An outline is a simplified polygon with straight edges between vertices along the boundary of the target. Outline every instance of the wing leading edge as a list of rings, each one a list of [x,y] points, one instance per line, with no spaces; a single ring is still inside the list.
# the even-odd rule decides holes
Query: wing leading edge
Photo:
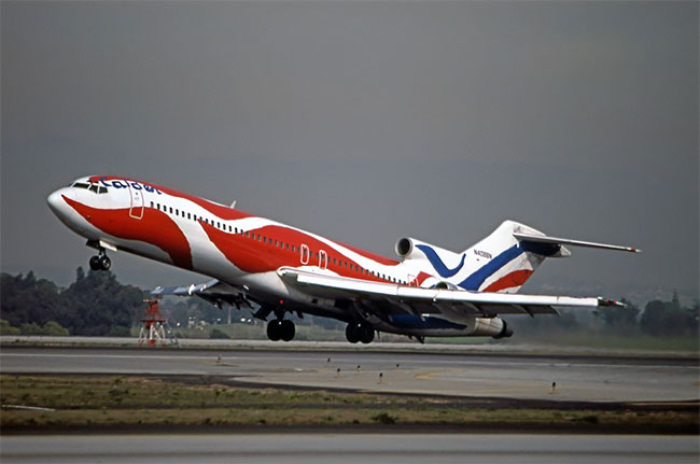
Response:
[[[574,297],[473,292],[459,290],[422,288],[353,279],[303,270],[297,268],[283,267],[278,270],[279,276],[286,282],[308,293],[330,298],[355,298],[359,300],[381,300],[384,305],[388,304],[407,312],[420,313],[431,307],[434,313],[440,313],[453,318],[460,318],[477,316],[492,317],[501,314],[527,314],[533,316],[537,314],[557,314],[555,307],[579,307],[624,306],[617,301],[600,298],[582,298]]]

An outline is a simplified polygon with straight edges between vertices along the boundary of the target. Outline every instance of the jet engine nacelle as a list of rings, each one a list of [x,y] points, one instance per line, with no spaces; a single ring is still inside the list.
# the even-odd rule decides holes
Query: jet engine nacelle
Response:
[[[412,238],[400,238],[395,245],[395,252],[405,260],[416,259],[427,260],[429,255],[436,256],[445,262],[454,262],[459,263],[462,258],[462,254],[458,254],[434,245]]]
[[[490,336],[496,339],[511,337],[513,335],[513,331],[508,327],[505,321],[498,317],[487,318],[477,317],[475,320],[475,326],[474,331],[470,334],[473,336]]]

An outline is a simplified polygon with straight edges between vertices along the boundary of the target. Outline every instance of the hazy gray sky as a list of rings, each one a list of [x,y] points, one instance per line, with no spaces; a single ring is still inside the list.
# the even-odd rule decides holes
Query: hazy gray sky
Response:
[[[698,295],[699,226],[698,107],[698,2],[208,2],[1,2],[2,58],[2,272],[34,272],[67,285],[92,253],[82,239],[65,228],[47,208],[45,198],[53,190],[87,173],[121,175],[151,181],[226,203],[237,199],[239,208],[299,226],[384,255],[392,255],[395,239],[407,235],[460,251],[510,217],[557,236],[633,245],[645,250],[639,256],[592,250],[575,250],[573,258],[546,263],[523,290],[605,291],[617,297],[644,291],[667,298],[674,288],[691,297]],[[196,281],[202,278],[119,252],[111,255],[119,279],[145,287]]]

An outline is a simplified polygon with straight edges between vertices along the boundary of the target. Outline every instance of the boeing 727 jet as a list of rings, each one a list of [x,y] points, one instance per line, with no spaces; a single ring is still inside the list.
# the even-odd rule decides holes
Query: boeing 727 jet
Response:
[[[207,283],[185,287],[158,288],[152,293],[197,296],[220,306],[224,303],[255,310],[254,317],[267,321],[267,335],[272,340],[292,340],[295,334],[295,324],[284,316],[293,313],[301,317],[305,314],[333,318],[347,323],[346,336],[351,343],[370,343],[378,331],[406,335],[421,341],[426,337],[476,336],[510,337],[512,332],[500,315],[507,314],[541,315],[557,313],[555,307],[590,307],[618,305],[615,301],[595,297],[587,298],[517,294],[519,289],[546,258],[570,256],[569,246],[589,247],[632,252],[639,252],[636,248],[552,237],[526,225],[506,220],[488,236],[459,254],[413,238],[400,238],[394,248],[400,260],[390,259],[297,228],[151,183],[113,176],[82,177],[48,196],[49,207],[67,227],[88,240],[86,244],[98,251],[89,261],[92,270],[108,270],[112,264],[106,252],[124,251],[200,273],[213,279]]]

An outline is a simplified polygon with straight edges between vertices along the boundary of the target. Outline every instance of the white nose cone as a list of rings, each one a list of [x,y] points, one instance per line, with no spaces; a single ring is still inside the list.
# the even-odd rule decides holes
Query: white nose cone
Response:
[[[51,209],[56,215],[60,216],[61,211],[64,204],[65,206],[65,202],[63,199],[59,190],[57,190],[49,195],[47,199],[48,204]]]

